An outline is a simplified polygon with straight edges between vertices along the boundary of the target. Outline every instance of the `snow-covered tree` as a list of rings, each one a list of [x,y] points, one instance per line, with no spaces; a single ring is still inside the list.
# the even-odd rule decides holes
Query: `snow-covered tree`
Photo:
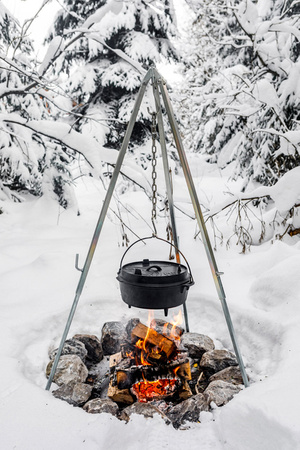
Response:
[[[51,133],[44,131],[41,125],[33,126],[43,120],[47,121],[55,115],[56,108],[50,102],[51,95],[46,88],[45,84],[37,75],[32,43],[26,36],[24,30],[0,1],[0,57],[1,61],[0,72],[0,199],[9,198],[20,200],[20,192],[26,191],[36,195],[41,195],[46,189],[55,193],[62,204],[66,205],[67,199],[67,188],[65,184],[70,182],[68,165],[71,155],[64,151],[58,141],[50,139]]]
[[[282,0],[270,1],[233,0],[225,2],[216,0],[191,3],[198,15],[193,27],[195,46],[192,55],[188,55],[189,65],[186,75],[190,83],[190,90],[184,93],[184,110],[186,128],[190,127],[193,140],[188,143],[196,150],[209,154],[212,161],[217,162],[221,168],[234,161],[233,177],[243,176],[246,187],[251,180],[267,185],[272,185],[285,173],[300,163],[299,87],[300,67],[300,54],[299,50],[300,30],[299,2]]]
[[[0,84],[1,88],[0,97],[1,98],[0,109],[1,115],[3,120],[9,114],[17,114],[24,119],[28,119],[31,115],[36,118],[40,118],[42,105],[42,101],[38,96],[34,97],[25,91],[26,79],[25,72],[31,64],[30,57],[32,51],[32,47],[31,43],[28,39],[20,40],[21,29],[15,19],[4,6],[0,2],[0,44],[1,56],[7,57],[5,62],[2,58],[2,63],[0,69]],[[1,143],[0,156],[0,169],[1,189],[8,191],[25,189],[38,194],[40,190],[40,180],[38,159],[35,156],[35,147],[39,146],[32,138],[31,133],[25,132],[25,136],[19,133],[14,124],[5,122],[2,120],[0,130],[0,139]],[[20,70],[16,70],[13,66],[19,64]]]
[[[131,114],[137,91],[140,86],[146,70],[153,64],[177,57],[169,38],[175,35],[173,0],[151,1],[135,0],[130,2],[111,0],[92,0],[88,2],[81,0],[64,0],[64,7],[57,16],[50,38],[56,41],[61,36],[65,50],[57,60],[55,69],[56,73],[64,72],[67,76],[66,89],[71,94],[75,111],[81,115],[73,126],[83,132],[86,128],[101,144],[118,148],[123,136],[124,131]],[[148,103],[144,102],[132,135],[132,143],[142,143],[149,133],[149,115],[147,111]]]
[[[113,163],[116,155],[109,154],[89,136],[80,134],[74,130],[72,126],[58,117],[58,112],[68,117],[72,116],[72,103],[55,78],[49,76],[49,72],[57,56],[57,48],[54,43],[50,44],[43,62],[39,65],[33,55],[33,46],[27,35],[33,19],[26,20],[22,27],[0,1],[0,142],[0,202],[9,198],[20,201],[24,197],[19,193],[28,192],[34,195],[42,195],[46,192],[58,199],[59,203],[65,207],[75,201],[72,188],[72,176],[70,168],[75,156],[79,156],[88,163],[90,172],[100,175],[96,168],[101,166],[101,161]],[[52,0],[45,0],[40,8],[42,8]]]

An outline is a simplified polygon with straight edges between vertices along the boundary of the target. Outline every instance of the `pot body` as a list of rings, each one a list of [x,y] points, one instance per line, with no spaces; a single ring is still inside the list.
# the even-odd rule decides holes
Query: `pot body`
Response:
[[[194,284],[191,275],[185,266],[172,262],[143,260],[138,262],[131,263],[121,267],[117,276],[120,286],[121,295],[124,302],[130,306],[147,309],[166,309],[176,307],[185,303],[189,287]]]

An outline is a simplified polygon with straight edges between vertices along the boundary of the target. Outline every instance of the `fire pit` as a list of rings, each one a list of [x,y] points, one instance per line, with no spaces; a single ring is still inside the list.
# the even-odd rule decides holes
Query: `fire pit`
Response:
[[[131,319],[125,326],[119,322],[108,322],[103,326],[101,340],[95,336],[78,334],[66,341],[54,379],[59,388],[52,392],[55,397],[66,401],[74,406],[81,407],[88,413],[110,413],[122,420],[128,421],[132,413],[142,414],[146,417],[151,417],[155,414],[160,414],[167,423],[172,423],[175,428],[180,428],[185,422],[199,422],[201,411],[210,411],[210,404],[221,406],[229,401],[242,387],[243,380],[234,354],[225,349],[216,350],[212,340],[207,336],[196,333],[185,333],[178,323],[169,323],[161,319],[148,321],[148,327],[136,319]],[[57,350],[52,350],[49,355],[51,359],[45,371],[49,377]]]

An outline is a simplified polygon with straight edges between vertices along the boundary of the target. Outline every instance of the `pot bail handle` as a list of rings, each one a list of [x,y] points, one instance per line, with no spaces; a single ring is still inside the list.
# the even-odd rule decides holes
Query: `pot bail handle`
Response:
[[[141,238],[132,243],[126,250],[123,255],[120,262],[120,267],[119,272],[121,269],[124,258],[129,250],[136,244],[142,241],[148,240],[153,238],[164,242],[168,244],[174,248],[183,258],[187,265],[190,275],[191,279],[190,281],[193,285],[194,283],[194,282],[190,266],[186,258],[180,250],[172,243],[164,239],[157,236],[157,235],[154,235],[142,238]],[[154,266],[150,266],[148,270],[152,267],[154,267]],[[159,267],[160,266],[155,266],[157,267]]]

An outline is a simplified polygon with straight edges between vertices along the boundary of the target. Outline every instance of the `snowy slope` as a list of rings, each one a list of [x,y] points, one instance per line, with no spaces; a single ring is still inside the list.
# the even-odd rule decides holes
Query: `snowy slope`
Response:
[[[45,390],[46,380],[44,373],[48,358],[48,348],[59,343],[73,299],[79,276],[74,267],[75,254],[79,253],[81,267],[86,256],[103,199],[102,184],[90,179],[79,179],[76,188],[81,215],[77,216],[75,211],[63,211],[51,198],[29,199],[23,204],[1,204],[4,212],[0,217],[0,275],[1,295],[0,334],[1,338],[0,355],[1,360],[0,401],[1,449],[39,450],[110,449],[176,449],[229,450],[300,450],[299,376],[300,362],[299,349],[300,293],[300,244],[296,236],[289,244],[277,241],[252,248],[250,253],[242,256],[234,246],[228,251],[221,247],[216,253],[219,269],[224,272],[223,282],[236,333],[251,384],[225,406],[201,415],[201,423],[189,425],[186,430],[176,430],[157,417],[151,420],[135,415],[127,425],[110,415],[91,415],[55,398]],[[103,323],[112,320],[126,321],[131,317],[138,317],[146,322],[147,311],[128,308],[121,300],[116,275],[122,253],[120,227],[114,214],[109,212],[69,335],[81,332],[100,335]],[[190,263],[196,283],[190,291],[187,304],[191,331],[207,334],[213,338],[218,348],[232,348],[225,321],[212,279],[202,243],[194,239],[195,223],[176,210],[181,248]],[[204,163],[201,158],[194,157],[191,164],[199,196],[212,204],[222,201],[223,190],[228,190],[227,178]],[[132,213],[123,212],[123,220],[141,236],[150,235],[149,227],[138,215],[142,214],[150,222],[150,206],[143,193],[135,189],[119,196],[120,200],[131,209]],[[175,181],[175,196],[184,210],[193,211],[185,193],[183,180],[179,175]],[[158,224],[162,236],[166,225],[163,216]],[[128,232],[132,243],[135,238]],[[159,311],[156,317],[164,317]]]

